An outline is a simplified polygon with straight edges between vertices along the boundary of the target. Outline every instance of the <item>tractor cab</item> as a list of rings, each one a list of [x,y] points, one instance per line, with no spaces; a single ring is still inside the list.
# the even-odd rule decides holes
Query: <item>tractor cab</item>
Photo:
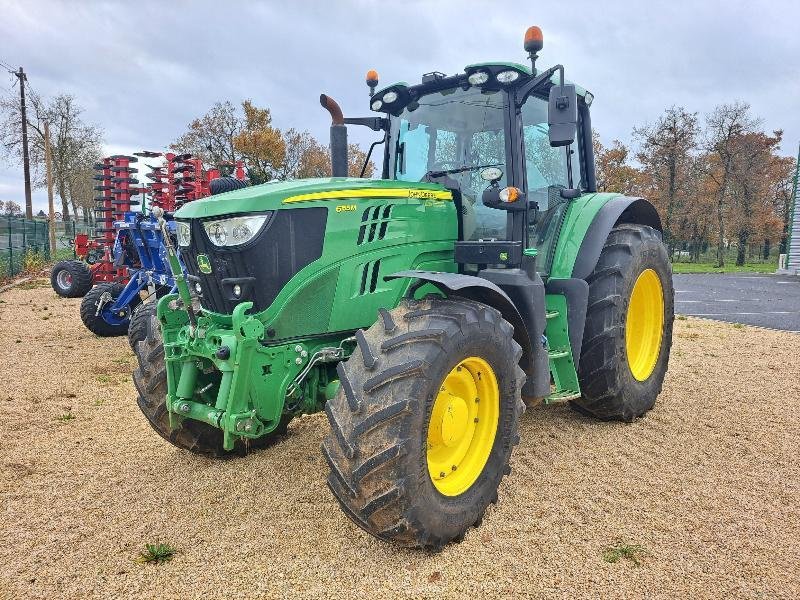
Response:
[[[426,75],[418,86],[394,84],[375,94],[370,107],[387,111],[388,131],[383,170],[388,178],[405,181],[426,181],[438,183],[453,191],[459,216],[461,250],[486,241],[535,254],[536,270],[546,275],[552,258],[552,244],[566,204],[582,191],[594,191],[594,166],[591,160],[591,132],[588,103],[593,97],[588,92],[574,93],[575,86],[564,85],[565,102],[577,103],[576,117],[568,145],[560,138],[554,146],[550,137],[550,123],[559,115],[550,115],[550,89],[560,93],[559,72],[536,75],[527,67],[509,62],[467,66],[464,74],[449,77],[439,74]]]
[[[339,127],[334,122],[331,138],[332,164],[347,164],[335,155],[343,150],[339,128],[347,124],[365,125],[385,131],[382,179],[437,183],[452,191],[458,214],[459,238],[457,252],[464,260],[474,256],[474,249],[492,247],[493,253],[521,257],[516,262],[498,261],[504,265],[520,266],[522,256],[532,257],[535,270],[546,278],[552,262],[555,241],[567,204],[582,193],[596,191],[589,108],[594,97],[590,92],[564,80],[564,68],[559,65],[541,72],[534,67],[538,52],[542,47],[541,30],[530,27],[524,41],[533,66],[507,62],[480,63],[466,66],[463,73],[450,76],[437,72],[424,74],[420,84],[395,83],[376,91],[379,76],[373,69],[367,73],[371,110],[385,114],[384,119],[342,118]],[[463,263],[462,272],[477,272],[475,264]]]

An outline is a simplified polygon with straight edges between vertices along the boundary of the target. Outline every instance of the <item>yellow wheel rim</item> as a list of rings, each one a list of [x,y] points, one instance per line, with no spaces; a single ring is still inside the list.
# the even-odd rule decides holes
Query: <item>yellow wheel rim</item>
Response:
[[[495,373],[486,361],[477,357],[467,357],[449,372],[442,383],[431,413],[427,438],[427,460],[430,477],[437,490],[445,496],[457,496],[468,490],[478,478],[486,465],[494,443],[499,419],[500,393]]]
[[[641,272],[634,285],[628,308],[625,330],[627,359],[630,370],[635,379],[645,381],[652,373],[658,360],[663,332],[664,316],[664,304],[662,284],[657,273],[652,269],[647,269]]]

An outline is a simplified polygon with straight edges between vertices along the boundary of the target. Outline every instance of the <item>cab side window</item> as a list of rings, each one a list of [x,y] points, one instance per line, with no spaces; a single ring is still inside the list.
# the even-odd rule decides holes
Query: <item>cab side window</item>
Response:
[[[549,142],[548,103],[546,99],[530,96],[522,107],[523,140],[525,151],[525,165],[528,199],[535,202],[538,208],[531,216],[528,226],[528,245],[539,250],[536,259],[536,270],[545,276],[549,273],[555,241],[565,212],[569,202],[561,197],[560,191],[569,187],[569,181],[567,165],[567,147],[551,147]],[[572,164],[573,186],[578,187],[581,180],[579,155],[576,148],[577,144],[572,144]]]
[[[563,189],[568,187],[566,148],[562,147],[551,147],[549,143],[548,106],[547,100],[531,95],[522,107],[522,115],[528,195],[538,201],[540,210],[549,210],[549,188]],[[580,181],[578,154],[574,153],[572,162],[573,172],[573,185],[577,186]]]

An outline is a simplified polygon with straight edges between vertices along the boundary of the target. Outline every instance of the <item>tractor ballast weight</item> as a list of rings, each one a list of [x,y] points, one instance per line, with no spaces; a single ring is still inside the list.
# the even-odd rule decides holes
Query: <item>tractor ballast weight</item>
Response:
[[[480,521],[509,465],[525,398],[553,402],[567,401],[596,418],[630,421],[650,411],[661,389],[669,358],[673,315],[671,272],[656,211],[646,200],[596,191],[591,139],[591,93],[564,80],[563,66],[540,71],[514,63],[480,63],[452,76],[428,72],[419,85],[394,84],[377,91],[377,73],[369,72],[370,108],[383,116],[345,119],[336,103],[323,94],[320,102],[331,114],[331,160],[335,175],[347,164],[345,125],[364,125],[384,134],[381,180],[339,177],[270,183],[191,203],[174,215],[187,280],[159,302],[147,336],[136,348],[139,366],[134,375],[140,408],[156,431],[175,446],[215,457],[262,447],[296,415],[325,410],[331,428],[321,448],[329,467],[328,485],[349,519],[374,536],[406,545],[440,548]],[[541,49],[541,30],[530,28],[524,42],[532,61]]]

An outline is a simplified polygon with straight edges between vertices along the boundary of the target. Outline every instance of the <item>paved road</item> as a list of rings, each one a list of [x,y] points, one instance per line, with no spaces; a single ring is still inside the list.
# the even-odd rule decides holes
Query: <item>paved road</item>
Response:
[[[797,332],[800,332],[800,277],[741,273],[726,274],[674,274],[675,300],[675,313],[680,314]]]

